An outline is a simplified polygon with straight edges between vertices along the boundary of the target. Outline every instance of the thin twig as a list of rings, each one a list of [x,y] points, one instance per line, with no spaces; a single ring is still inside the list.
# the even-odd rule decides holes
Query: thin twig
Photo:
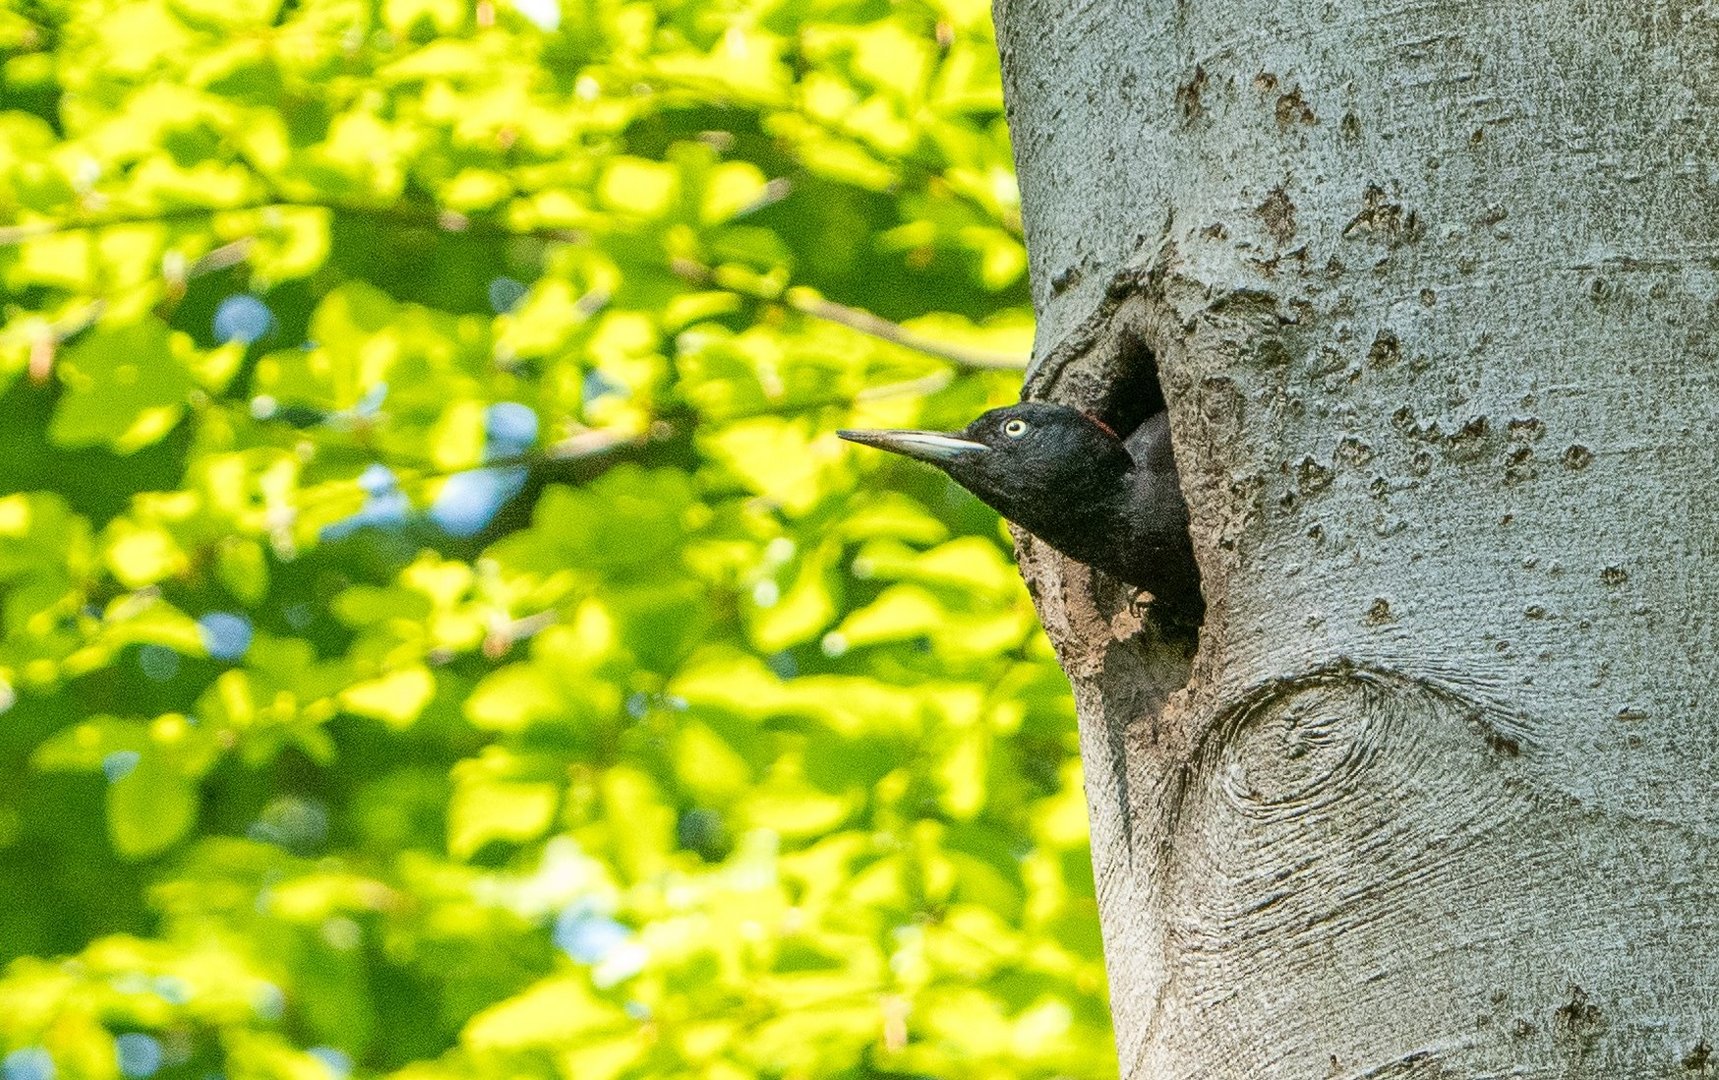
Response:
[[[869,312],[791,290],[782,300],[787,306],[809,316],[843,325],[862,333],[923,353],[941,358],[963,367],[984,370],[1005,370],[1024,371],[1029,364],[1026,358],[1015,355],[968,349],[954,345],[935,341],[907,328]]]
[[[192,207],[158,211],[145,214],[127,214],[107,216],[102,218],[46,220],[0,227],[0,246],[16,246],[34,239],[77,231],[134,225],[168,224],[180,221],[196,220],[212,216],[218,213],[266,209],[270,204],[235,207]]]
[[[41,237],[79,231],[133,225],[150,225],[199,220],[222,214],[239,214],[281,209],[310,209],[357,217],[363,217],[452,233],[471,232],[486,235],[533,238],[575,243],[585,239],[579,231],[557,227],[515,229],[497,220],[424,206],[362,205],[284,198],[276,198],[258,202],[232,206],[185,207],[151,212],[76,219],[47,220],[0,227],[0,246],[14,246]]]
[[[649,443],[666,440],[674,434],[674,426],[665,420],[656,420],[643,433],[626,434],[612,430],[588,429],[551,444],[539,456],[545,460],[567,462],[593,457],[616,450],[639,448]],[[487,464],[505,464],[507,459],[497,459]]]
[[[186,269],[185,275],[188,279],[215,272],[240,264],[248,259],[254,244],[254,238],[244,237],[215,248],[204,254]]]
[[[701,287],[717,289],[760,302],[779,303],[807,316],[847,327],[860,333],[947,361],[961,367],[980,370],[1025,370],[1029,363],[1025,357],[971,349],[935,340],[867,311],[823,299],[807,290],[790,288],[778,292],[747,286],[732,278],[721,277],[711,268],[686,258],[672,258],[669,269],[684,280]]]
[[[499,614],[492,620],[481,646],[481,650],[485,657],[491,660],[498,660],[517,642],[531,638],[559,621],[559,613],[551,609],[531,615],[511,618]]]
[[[61,345],[96,322],[106,308],[106,302],[98,297],[71,314],[51,322],[34,319],[20,320],[7,328],[8,333],[0,333],[0,344],[27,343],[29,347],[27,371],[32,382],[39,385],[47,382],[52,373],[54,360]]]
[[[854,394],[853,403],[860,403],[898,396],[931,394],[946,387],[952,380],[951,374],[946,368],[916,379],[865,388]]]

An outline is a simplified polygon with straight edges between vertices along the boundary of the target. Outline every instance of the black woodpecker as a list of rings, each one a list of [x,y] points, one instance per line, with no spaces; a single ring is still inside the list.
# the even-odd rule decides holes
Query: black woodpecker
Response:
[[[837,433],[843,439],[921,460],[937,467],[1005,517],[1059,551],[1128,584],[1150,592],[1155,600],[1183,619],[1197,618],[1204,609],[1188,529],[1188,511],[1178,485],[1167,411],[1147,418],[1125,441],[1103,423],[1072,407],[1047,403],[1025,402],[984,413],[959,433],[906,430],[844,430]]]

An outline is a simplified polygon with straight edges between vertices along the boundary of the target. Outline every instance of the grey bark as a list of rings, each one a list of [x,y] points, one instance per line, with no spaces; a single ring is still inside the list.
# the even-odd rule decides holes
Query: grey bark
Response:
[[[1022,537],[1023,565],[1077,693],[1119,1050],[1124,1078],[1383,1077],[1692,1077],[1719,1074],[1719,371],[1719,6],[1689,0],[1522,0],[1507,4],[1349,0],[998,0],[997,18],[1041,329],[1029,394],[1104,409],[1119,374],[1150,352],[1167,397],[1210,608],[1196,652],[1159,633],[1139,599]]]

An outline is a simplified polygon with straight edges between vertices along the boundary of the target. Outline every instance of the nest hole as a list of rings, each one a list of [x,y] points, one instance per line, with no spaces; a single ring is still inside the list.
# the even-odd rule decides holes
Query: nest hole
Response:
[[[1125,440],[1139,430],[1144,423],[1167,412],[1167,402],[1155,353],[1132,321],[1121,317],[1113,321],[1109,340],[1053,376],[1044,395],[1078,406],[1100,420]],[[1146,609],[1153,628],[1166,642],[1195,643],[1206,612],[1202,601],[1192,608],[1155,602]],[[1183,463],[1177,462],[1179,474]]]
[[[1124,439],[1136,431],[1145,421],[1167,409],[1167,401],[1162,388],[1155,353],[1135,334],[1124,334],[1116,344],[1107,378],[1100,385],[1100,399],[1093,404],[1095,413]]]

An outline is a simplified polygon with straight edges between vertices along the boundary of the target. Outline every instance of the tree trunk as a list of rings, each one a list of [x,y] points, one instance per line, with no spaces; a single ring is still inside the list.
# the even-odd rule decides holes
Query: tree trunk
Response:
[[[1027,393],[1124,416],[1163,387],[1210,609],[1193,649],[1126,591],[1022,537],[1023,565],[1077,692],[1122,1073],[1128,1079],[1298,1077],[1694,1077],[1719,1071],[1719,439],[1719,8],[1680,0],[1385,4],[1360,0],[999,0],[997,18],[1042,330]]]

